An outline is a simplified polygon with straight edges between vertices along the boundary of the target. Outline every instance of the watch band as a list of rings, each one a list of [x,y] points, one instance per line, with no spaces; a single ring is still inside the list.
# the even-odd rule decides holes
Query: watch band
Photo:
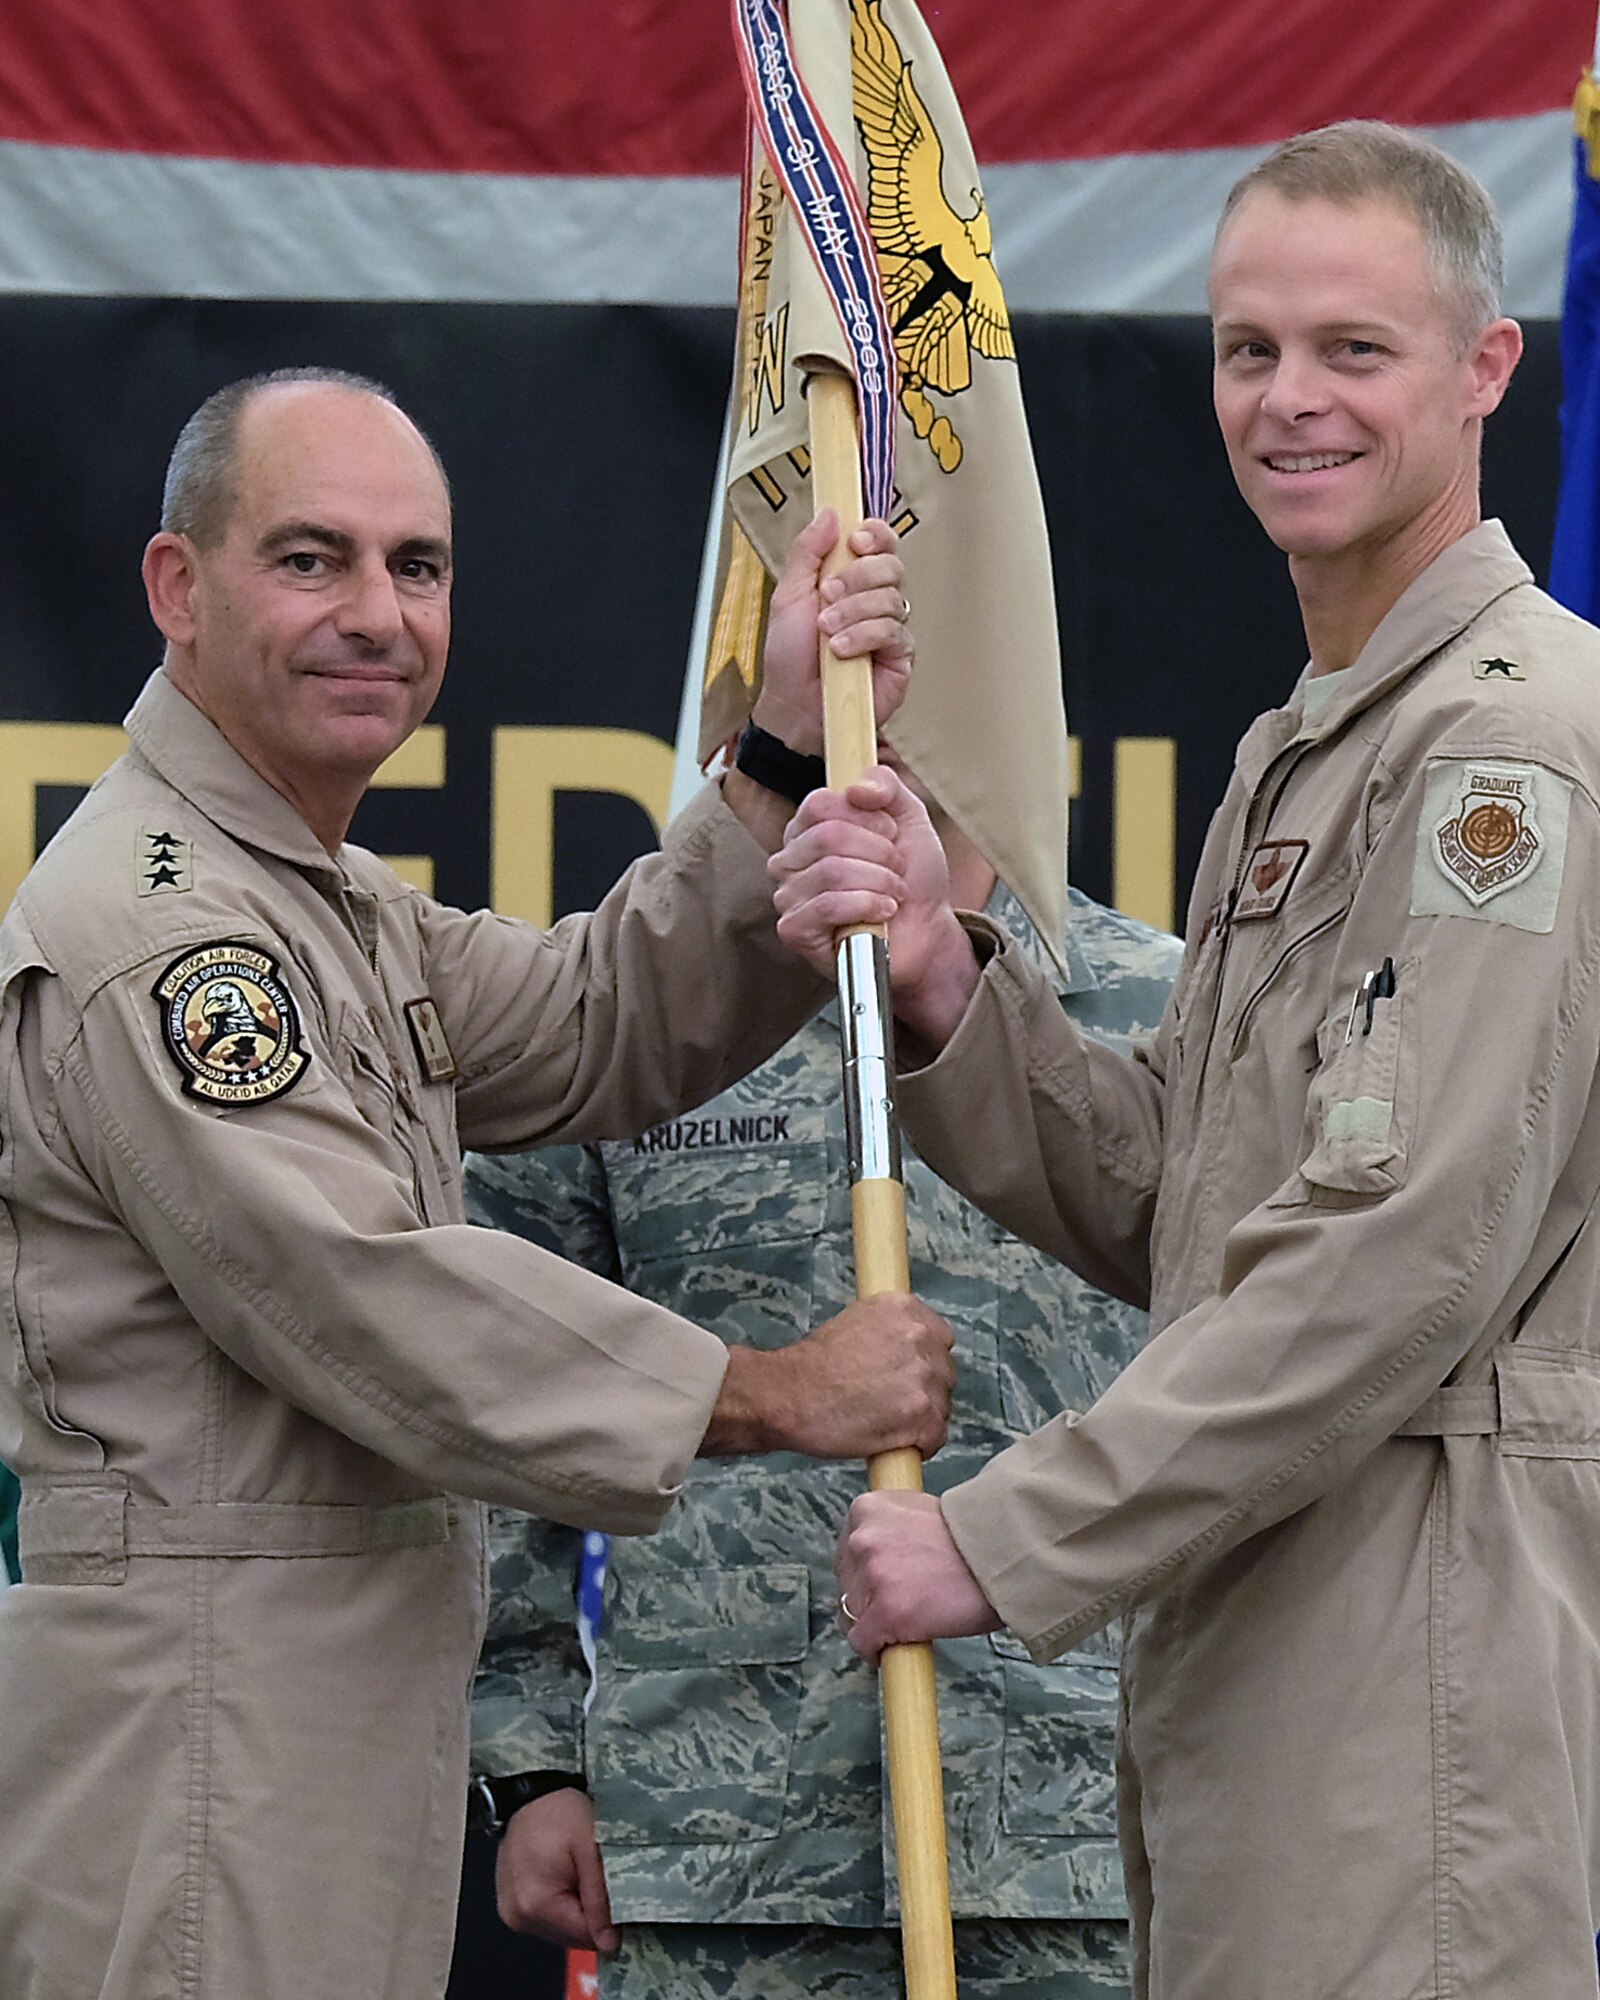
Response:
[[[558,1790],[571,1789],[587,1792],[584,1778],[574,1773],[547,1770],[495,1776],[476,1774],[469,1780],[467,1806],[467,1826],[496,1840],[503,1835],[509,1818],[524,1805]]]
[[[810,792],[826,784],[826,766],[823,757],[804,755],[792,749],[780,739],[749,721],[739,737],[734,760],[736,768],[766,789],[798,805]]]

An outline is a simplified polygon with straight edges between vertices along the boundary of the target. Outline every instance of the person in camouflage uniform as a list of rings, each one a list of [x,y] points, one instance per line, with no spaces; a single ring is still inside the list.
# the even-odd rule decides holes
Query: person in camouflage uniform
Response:
[[[871,2000],[900,1992],[896,1883],[875,1678],[841,1637],[830,1558],[862,1469],[787,1455],[696,1462],[680,1502],[654,1537],[613,1544],[593,1706],[573,1618],[581,1535],[507,1511],[491,1514],[492,1605],[474,1699],[474,1770],[487,1775],[582,1773],[590,1793],[553,1790],[514,1813],[500,1857],[499,1905],[512,1927],[610,1948],[603,1898],[626,1931],[600,1976],[604,2000],[795,2000],[820,1994]],[[627,1141],[468,1161],[470,1218],[527,1236],[739,1343],[787,1343],[854,1295],[836,1004],[752,1075],[694,1113]],[[1108,1634],[1043,1667],[1003,1632],[936,1647],[958,1973],[964,2000],[1103,2000],[1126,1989],[1126,1919],[1115,1833],[1113,1753],[1119,1657]],[[939,1493],[1062,1409],[1089,1405],[1126,1363],[1144,1332],[1144,1314],[1108,1298],[981,1215],[907,1151],[905,1169],[913,1287],[956,1328],[958,1377],[946,1446],[926,1468],[927,1489]],[[1158,1021],[1182,951],[1179,942],[1072,892],[1068,976],[1051,969],[1064,1007],[1090,1033],[1123,1048]],[[1048,967],[1021,905],[996,883],[987,910]]]

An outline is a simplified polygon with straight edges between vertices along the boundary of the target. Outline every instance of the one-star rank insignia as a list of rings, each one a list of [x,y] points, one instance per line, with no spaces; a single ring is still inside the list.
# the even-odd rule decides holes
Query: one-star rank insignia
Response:
[[[1543,847],[1533,818],[1534,774],[1505,766],[1478,768],[1468,766],[1454,813],[1435,825],[1435,850],[1441,866],[1474,904],[1480,906],[1534,869]]]
[[[1497,680],[1512,682],[1524,682],[1527,676],[1517,663],[1498,657],[1474,661],[1473,666],[1474,677],[1482,681]]]
[[[191,950],[173,962],[152,989],[160,1007],[162,1038],[181,1074],[184,1092],[213,1104],[233,1106],[261,1103],[285,1094],[307,1070],[311,1059],[302,1042],[299,1012],[274,959],[254,946],[223,940]]]

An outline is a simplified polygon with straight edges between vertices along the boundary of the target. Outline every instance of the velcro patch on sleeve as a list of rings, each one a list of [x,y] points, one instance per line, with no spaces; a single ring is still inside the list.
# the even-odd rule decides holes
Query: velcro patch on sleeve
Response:
[[[270,1101],[293,1087],[312,1060],[303,1043],[299,1012],[275,959],[251,945],[227,939],[189,950],[169,965],[152,990],[159,1006],[163,1041],[180,1074],[184,1093],[216,1105],[243,1106]]]
[[[1573,783],[1541,765],[1494,759],[1440,758],[1428,762],[1413,872],[1412,915],[1451,915],[1504,924],[1540,934],[1552,931],[1562,884]]]

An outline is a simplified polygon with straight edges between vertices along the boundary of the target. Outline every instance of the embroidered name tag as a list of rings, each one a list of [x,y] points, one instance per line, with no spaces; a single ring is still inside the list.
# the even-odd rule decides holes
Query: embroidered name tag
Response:
[[[1234,923],[1271,919],[1279,913],[1287,899],[1309,853],[1309,843],[1301,838],[1260,843],[1254,850],[1230,920]]]
[[[428,1081],[437,1084],[453,1081],[458,1076],[458,1069],[444,1029],[437,1005],[430,995],[405,1002],[404,1013],[419,1062]]]
[[[299,1013],[273,957],[253,947],[232,941],[219,941],[191,950],[170,964],[152,990],[159,1003],[163,1041],[180,1073],[185,1093],[215,1104],[237,1106],[266,1102],[287,1092],[306,1071],[312,1058],[303,1045]]]
[[[1544,934],[1552,929],[1562,881],[1572,783],[1542,766],[1497,760],[1437,759],[1428,765],[1413,875],[1412,914],[1467,915]]]

